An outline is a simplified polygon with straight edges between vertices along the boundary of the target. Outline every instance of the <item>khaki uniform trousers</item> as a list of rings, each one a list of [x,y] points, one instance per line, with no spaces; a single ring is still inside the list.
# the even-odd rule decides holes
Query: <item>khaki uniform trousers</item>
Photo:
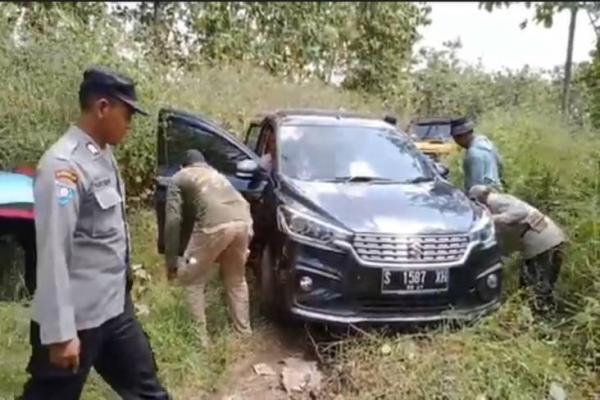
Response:
[[[186,263],[177,269],[177,279],[184,289],[184,295],[193,315],[206,333],[205,300],[205,287],[210,275],[211,269],[215,263],[219,264],[221,277],[225,286],[228,308],[236,331],[243,334],[252,334],[249,315],[249,296],[248,287],[245,277],[245,266],[249,253],[248,246],[253,233],[248,223],[236,221],[193,233],[185,253],[186,260],[193,256],[196,260],[195,264]]]

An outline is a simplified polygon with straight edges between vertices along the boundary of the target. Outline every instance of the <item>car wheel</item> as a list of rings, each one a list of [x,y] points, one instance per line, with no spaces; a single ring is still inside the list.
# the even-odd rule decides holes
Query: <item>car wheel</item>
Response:
[[[17,238],[11,235],[2,235],[0,238],[0,258],[3,262],[0,271],[0,301],[16,301],[27,300],[31,297],[27,290],[31,287],[31,281],[35,279],[35,269],[32,270],[26,248],[23,245]]]
[[[260,309],[263,314],[271,318],[276,318],[278,314],[279,310],[277,302],[277,291],[275,281],[275,261],[270,244],[263,247],[262,254],[260,258],[258,283],[259,287],[259,299]]]
[[[31,299],[35,291],[36,285],[36,252],[35,241],[34,237],[23,238],[21,244],[23,249],[25,253],[25,274],[24,272],[25,285],[27,292],[27,297]]]

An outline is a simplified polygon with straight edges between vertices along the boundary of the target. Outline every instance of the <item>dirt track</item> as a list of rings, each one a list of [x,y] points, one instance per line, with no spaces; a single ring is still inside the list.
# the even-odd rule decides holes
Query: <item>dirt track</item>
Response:
[[[249,342],[245,347],[249,350],[240,359],[235,362],[233,368],[227,371],[217,392],[207,397],[208,400],[226,400],[271,399],[275,400],[296,399],[307,399],[311,396],[306,392],[296,392],[289,394],[284,390],[281,377],[283,366],[283,361],[290,356],[309,361],[315,361],[315,357],[305,332],[301,326],[280,326],[270,324],[257,329]],[[253,368],[258,364],[264,364],[271,368],[274,375],[259,375]]]

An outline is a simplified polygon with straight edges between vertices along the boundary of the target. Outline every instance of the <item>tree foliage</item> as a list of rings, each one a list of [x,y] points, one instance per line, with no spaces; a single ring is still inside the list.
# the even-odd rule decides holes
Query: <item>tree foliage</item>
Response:
[[[532,107],[538,104],[557,104],[558,87],[540,76],[540,73],[525,67],[517,71],[506,70],[492,73],[485,71],[481,65],[465,65],[459,61],[456,53],[462,47],[459,41],[449,41],[444,44],[444,49],[438,50],[424,47],[416,58],[421,67],[411,72],[412,88],[409,107],[413,115],[420,116],[448,115],[468,115],[476,118],[495,108],[520,107]]]
[[[203,62],[218,64],[245,61],[264,67],[272,73],[300,81],[314,77],[330,83],[335,77],[344,76],[345,87],[373,92],[389,91],[399,81],[409,65],[412,48],[418,37],[418,28],[428,23],[429,8],[419,3],[373,3],[301,2],[279,3],[233,2],[205,3],[151,2],[136,8],[120,6],[115,15],[134,26],[137,40],[143,48],[154,49],[160,61],[179,61],[179,65],[186,65],[199,59]]]
[[[41,3],[13,2],[2,5],[1,13],[13,37],[22,44],[36,35],[48,35],[58,41],[66,41],[78,29],[85,29],[95,40],[83,44],[97,61],[110,59],[105,54],[112,52],[135,61],[141,75],[149,72],[150,61],[164,66],[168,77],[206,65],[221,68],[226,65],[251,64],[264,68],[272,74],[296,82],[306,82],[317,79],[326,83],[341,82],[343,88],[380,97],[384,100],[387,108],[405,115],[467,114],[477,116],[492,108],[530,104],[541,98],[553,105],[557,101],[562,68],[557,69],[551,81],[530,69],[489,73],[479,65],[462,65],[456,55],[461,43],[449,41],[442,50],[424,49],[415,55],[414,50],[420,28],[429,23],[429,8],[423,3],[365,2],[311,2],[271,3],[245,2],[143,2],[132,5],[128,3]],[[577,68],[571,113],[580,122],[600,120],[600,111],[594,111],[600,99],[596,82],[599,74],[596,62]],[[533,20],[550,25],[555,13],[573,4],[597,15],[600,7],[593,2],[530,2],[525,5],[534,10]],[[513,2],[481,2],[480,7],[489,10],[510,6]]]
[[[52,34],[56,32],[56,28],[67,25],[71,22],[75,22],[80,23],[91,29],[95,27],[94,23],[106,13],[107,9],[106,4],[99,2],[77,2],[65,3],[43,2],[11,2],[3,4],[5,17],[22,28],[24,32],[31,31],[44,34]]]
[[[418,37],[416,28],[428,22],[425,12],[408,3],[383,3],[369,2],[367,3],[358,3],[355,10],[355,29],[348,46],[349,52],[347,75],[344,83],[345,87],[369,92],[382,94],[386,97],[395,97],[397,89],[402,88],[400,84],[406,77],[407,70],[410,65],[411,53],[412,48]]]
[[[547,29],[553,25],[555,14],[567,9],[575,8],[579,10],[593,11],[598,9],[598,2],[547,2],[541,1],[543,2],[523,2],[526,8],[530,9],[533,8],[534,13],[532,19],[537,23],[542,23]],[[495,9],[507,8],[516,3],[517,2],[479,2],[480,8],[483,8],[489,12],[493,11]],[[521,28],[525,28],[529,20],[525,19],[521,24]]]

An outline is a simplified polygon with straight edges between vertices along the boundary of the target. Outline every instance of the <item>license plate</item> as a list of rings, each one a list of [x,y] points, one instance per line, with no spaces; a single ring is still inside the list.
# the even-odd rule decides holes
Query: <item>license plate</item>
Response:
[[[424,293],[443,292],[448,290],[449,274],[448,269],[443,269],[421,270],[417,269],[405,270],[398,270],[384,269],[382,272],[382,280],[381,287],[382,293]]]

